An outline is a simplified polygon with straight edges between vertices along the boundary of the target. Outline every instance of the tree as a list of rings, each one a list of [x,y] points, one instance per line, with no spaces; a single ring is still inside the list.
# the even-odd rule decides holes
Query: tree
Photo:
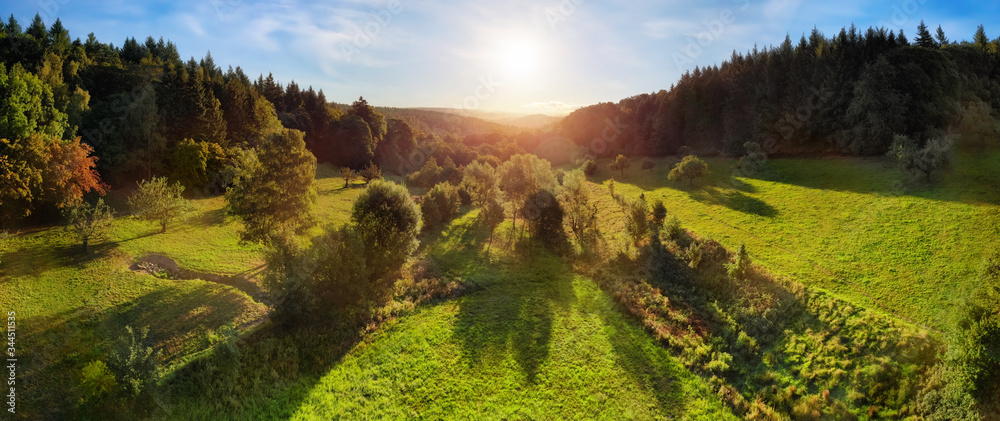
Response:
[[[644,194],[641,194],[639,198],[633,201],[623,200],[622,205],[625,216],[625,231],[634,246],[637,246],[646,236],[649,230],[648,224],[649,208],[646,200]]]
[[[599,238],[598,216],[598,207],[591,202],[590,188],[587,183],[585,174],[582,170],[578,169],[569,172],[564,176],[562,188],[559,199],[565,212],[565,218],[568,219],[570,228],[578,244],[587,252],[595,246]]]
[[[689,181],[689,185],[693,186],[693,179],[704,177],[709,174],[709,170],[707,164],[699,158],[693,155],[688,155],[674,168],[670,172],[667,178],[671,181],[676,181],[686,177]]]
[[[631,161],[626,156],[619,154],[615,159],[608,167],[613,171],[620,171],[623,176],[625,171],[631,166]]]
[[[348,313],[348,320],[359,320],[373,307],[381,304],[381,297],[385,297],[387,283],[378,281],[373,282],[370,269],[367,265],[365,258],[366,247],[363,238],[357,229],[346,224],[338,228],[332,227],[314,240],[310,251],[306,255],[315,256],[310,277],[312,291],[326,307],[331,307],[336,310]]]
[[[442,167],[438,165],[435,158],[431,156],[424,164],[421,169],[407,177],[407,182],[414,186],[424,188],[430,188],[437,184],[440,180],[442,171]]]
[[[903,132],[903,118],[906,114],[908,98],[893,87],[897,80],[897,71],[884,56],[879,56],[875,61],[866,65],[853,90],[854,96],[847,107],[846,120],[847,124],[841,135],[840,144],[841,148],[848,152],[867,155],[884,154],[892,142],[894,134]]]
[[[40,134],[47,138],[61,138],[68,127],[68,116],[57,108],[51,87],[26,70],[18,63],[9,68],[0,63],[0,100],[0,138],[15,140],[23,139],[33,134]]]
[[[973,38],[973,44],[982,51],[987,51],[990,41],[988,37],[985,32],[984,26],[982,24],[978,25],[978,26]]]
[[[658,227],[662,227],[664,223],[667,214],[667,210],[662,200],[658,199],[654,201],[652,208],[652,213],[654,226]]]
[[[548,248],[555,251],[565,251],[566,241],[565,232],[563,228],[564,211],[553,193],[546,189],[540,189],[527,197],[523,207],[528,229],[532,239],[537,239]]]
[[[904,135],[896,135],[890,154],[898,160],[901,171],[912,178],[922,178],[928,183],[933,181],[933,176],[948,166],[950,162],[952,142],[944,136],[939,136],[928,139],[922,148],[916,142]]]
[[[228,206],[227,214],[242,219],[244,226],[240,234],[241,241],[255,243],[270,243],[273,236],[282,231],[300,232],[313,224],[312,211],[316,198],[313,182],[316,170],[316,159],[305,147],[303,132],[286,128],[282,133],[270,135],[259,144],[256,153],[247,153],[236,164],[236,175],[232,185],[225,194]]]
[[[949,41],[944,32],[941,26],[939,25],[936,32],[935,38],[938,44],[942,46],[945,46],[949,44]]]
[[[592,159],[587,159],[581,166],[583,172],[587,177],[591,177],[595,174],[598,169],[598,164]]]
[[[365,251],[365,259],[372,281],[389,282],[391,275],[395,274],[416,248],[418,244],[417,237],[420,231],[421,213],[406,188],[390,181],[376,180],[370,184],[354,203],[351,214],[351,218],[363,240]]]
[[[539,190],[546,189],[553,189],[555,185],[555,179],[549,161],[544,161],[532,154],[519,154],[513,156],[498,168],[498,184],[507,201],[512,204],[512,216],[514,226],[516,230],[517,215],[523,213],[522,204],[526,203],[527,198]]]
[[[460,202],[457,188],[449,183],[443,182],[434,186],[423,198],[420,205],[424,225],[424,229],[432,229],[449,222],[457,216],[459,208]]]
[[[85,202],[81,204],[68,208],[64,212],[68,223],[66,230],[71,231],[82,245],[82,252],[86,255],[90,241],[104,236],[110,227],[112,220],[112,213],[110,207],[105,204],[103,199],[99,199],[94,206]]]
[[[466,166],[463,173],[462,186],[469,195],[473,204],[483,210],[489,203],[497,201],[499,194],[497,175],[496,171],[492,166],[479,161],[475,161]]]
[[[934,48],[938,47],[937,43],[936,43],[926,25],[922,19],[917,28],[917,37],[915,41],[918,46],[926,48]]]
[[[747,250],[744,243],[741,245],[735,257],[735,261],[731,264],[727,264],[727,272],[730,278],[734,280],[746,280],[750,273],[751,267],[751,261]]]
[[[364,179],[366,185],[372,181],[377,179],[381,179],[382,175],[381,169],[373,162],[371,162],[359,172],[360,177]]]
[[[344,179],[345,183],[344,188],[348,188],[352,180],[358,177],[358,173],[348,167],[341,167],[340,172],[340,176]]]
[[[168,226],[172,221],[183,218],[187,213],[193,210],[191,203],[181,195],[186,188],[179,182],[170,185],[165,177],[155,177],[138,183],[138,189],[131,194],[128,199],[128,205],[137,218],[153,222],[160,223],[162,233],[166,232]]]
[[[767,154],[759,144],[755,142],[746,142],[744,145],[745,155],[740,158],[739,165],[740,170],[747,174],[754,174],[763,170],[767,162]]]
[[[126,395],[132,398],[136,398],[149,393],[156,385],[159,378],[158,357],[158,352],[147,345],[149,328],[145,326],[137,332],[130,326],[126,326],[126,333],[116,342],[112,351],[108,358],[108,366],[115,375],[117,383],[123,388]]]
[[[375,110],[363,97],[359,97],[359,99],[352,104],[347,114],[359,117],[369,126],[371,135],[374,140],[374,145],[372,145],[373,152],[375,147],[383,138],[387,132],[387,124],[384,116]]]
[[[651,160],[647,159],[646,159],[644,159],[641,163],[641,170],[649,170],[651,173],[656,164]]]
[[[171,156],[173,171],[173,177],[189,189],[202,187],[209,183],[209,176],[222,170],[226,160],[225,153],[219,144],[201,141],[197,142],[187,137],[174,147]]]
[[[487,202],[481,209],[480,219],[490,232],[490,236],[487,251],[490,249],[495,231],[499,224],[503,222],[505,218],[503,206],[496,198]]]

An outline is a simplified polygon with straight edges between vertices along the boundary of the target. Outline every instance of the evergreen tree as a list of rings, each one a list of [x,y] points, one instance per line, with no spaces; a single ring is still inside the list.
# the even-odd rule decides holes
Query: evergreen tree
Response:
[[[926,48],[935,48],[939,46],[935,41],[923,20],[922,19],[917,28],[917,37],[915,41],[918,46]]]

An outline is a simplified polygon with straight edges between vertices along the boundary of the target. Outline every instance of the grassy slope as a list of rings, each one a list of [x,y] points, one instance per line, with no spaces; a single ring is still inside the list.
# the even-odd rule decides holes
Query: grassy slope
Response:
[[[465,245],[484,243],[476,237],[474,217],[468,214],[449,229],[431,251],[432,258],[452,276],[459,277],[480,290],[469,295],[420,310],[353,350],[314,386],[292,419],[448,418],[541,419],[564,418],[613,419],[654,419],[667,417],[724,419],[732,417],[701,380],[691,374],[640,328],[619,313],[610,299],[592,281],[575,276],[559,259],[547,255],[530,260],[486,263],[491,258]]]
[[[128,270],[134,259],[150,253],[164,254],[175,260],[180,267],[200,272],[227,275],[257,275],[262,268],[261,247],[240,245],[237,234],[239,222],[225,218],[223,197],[192,200],[196,209],[186,221],[171,227],[162,235],[157,225],[123,217],[116,218],[106,239],[93,242],[90,254],[82,255],[71,234],[59,227],[41,230],[15,237],[3,244],[0,272],[0,311],[16,311],[22,368],[21,375],[31,377],[22,396],[24,408],[66,408],[75,404],[75,393],[53,385],[79,383],[79,371],[87,362],[100,358],[109,348],[110,341],[122,333],[125,325],[150,326],[150,334],[168,367],[209,346],[208,333],[225,324],[245,325],[266,316],[266,307],[234,288],[199,280],[166,280]],[[317,172],[318,214],[321,223],[343,223],[360,188],[343,189],[343,180],[334,176],[336,169],[323,165]],[[112,203],[121,203],[120,191],[110,198]]]
[[[893,185],[901,176],[892,163],[882,159],[795,159],[771,161],[779,181],[728,177],[734,160],[708,159],[713,175],[695,187],[665,182],[669,164],[660,160],[652,173],[633,168],[623,177],[615,173],[617,191],[635,195],[644,190],[648,200],[663,198],[669,212],[679,217],[685,227],[734,249],[745,242],[756,261],[795,280],[820,287],[867,306],[874,306],[932,328],[943,329],[950,325],[954,306],[975,287],[974,276],[986,251],[1000,240],[1000,196],[994,188],[1000,180],[1000,168],[995,165],[998,153],[958,155],[955,170],[937,187],[902,195]],[[608,177],[607,162],[602,161],[599,177]]]

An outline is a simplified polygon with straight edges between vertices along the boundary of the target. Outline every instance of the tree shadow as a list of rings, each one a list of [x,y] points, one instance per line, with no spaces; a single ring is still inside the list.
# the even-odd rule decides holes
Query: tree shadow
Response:
[[[539,249],[534,255],[485,268],[497,278],[491,287],[462,298],[459,303],[459,310],[453,334],[462,345],[463,359],[471,366],[498,365],[508,358],[512,358],[518,365],[528,384],[535,384],[541,366],[549,357],[553,321],[559,312],[567,311],[576,298],[572,285],[573,278],[571,269],[557,257]]]
[[[759,199],[749,196],[743,192],[738,190],[731,190],[727,191],[713,186],[687,192],[693,200],[705,203],[721,205],[736,211],[770,218],[775,216],[779,213],[774,207]]]
[[[101,419],[130,418],[119,405],[108,405],[112,401],[86,401],[81,385],[84,366],[94,361],[106,361],[128,325],[136,329],[149,328],[148,340],[161,354],[160,363],[162,368],[180,362],[181,357],[205,349],[210,345],[205,333],[238,319],[247,309],[244,297],[206,283],[182,289],[164,286],[130,300],[105,308],[99,308],[85,301],[76,307],[50,315],[32,317],[18,321],[18,338],[20,342],[20,381],[24,388],[19,398],[28,418],[63,419],[80,418]],[[112,296],[117,293],[110,287],[97,293]]]
[[[209,210],[201,213],[195,217],[187,218],[187,224],[192,227],[197,228],[204,228],[206,227],[223,225],[225,223],[226,213],[225,207]]]
[[[87,251],[83,252],[82,245],[74,242],[59,241],[58,243],[47,242],[41,247],[33,247],[29,246],[4,254],[0,266],[0,274],[5,275],[1,278],[14,277],[39,276],[47,271],[63,267],[82,266],[109,256],[118,248],[118,242],[102,242],[89,245]]]

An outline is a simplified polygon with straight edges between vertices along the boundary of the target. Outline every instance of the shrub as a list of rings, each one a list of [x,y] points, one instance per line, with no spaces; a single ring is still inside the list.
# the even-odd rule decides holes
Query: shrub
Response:
[[[130,208],[137,218],[158,223],[161,228],[161,233],[165,232],[169,223],[174,220],[182,218],[193,209],[191,203],[182,196],[185,187],[179,182],[169,185],[165,177],[155,177],[149,180],[145,180],[138,183],[138,189],[130,195],[127,201]]]
[[[677,151],[677,156],[681,156],[683,157],[696,154],[695,153],[695,151],[687,145],[682,145]]]
[[[592,159],[587,159],[581,166],[583,172],[587,177],[591,177],[596,174],[598,168],[598,164]]]
[[[322,303],[337,312],[343,312],[357,317],[347,317],[353,321],[367,313],[370,304],[376,305],[385,301],[386,279],[372,279],[369,269],[365,260],[365,244],[358,231],[346,225],[338,228],[332,227],[314,240],[310,253],[315,259],[312,265],[314,272],[311,288]]]
[[[96,360],[85,365],[81,372],[81,376],[79,388],[85,400],[99,399],[111,393],[118,387],[114,375],[109,369],[104,361]]]
[[[456,187],[445,181],[434,186],[423,198],[420,204],[421,213],[423,217],[424,229],[432,229],[449,222],[457,216],[460,204],[458,192]]]
[[[682,238],[685,232],[678,217],[674,214],[664,227],[664,230],[670,240],[677,241]]]
[[[641,163],[641,170],[648,170],[651,172],[655,167],[655,163],[652,161],[648,159],[644,159]]]
[[[115,375],[116,381],[126,395],[134,398],[151,392],[159,377],[157,358],[159,354],[146,344],[149,330],[146,326],[137,332],[130,326],[126,326],[126,333],[115,344],[112,352],[108,359],[108,366]]]
[[[362,238],[365,250],[365,260],[373,279],[379,279],[397,272],[417,246],[421,220],[420,210],[404,187],[389,181],[378,180],[371,183],[355,202],[352,209],[351,219]]]
[[[749,255],[744,244],[741,245],[736,255],[734,263],[727,265],[727,272],[730,278],[734,280],[746,280],[750,273],[750,265],[751,263]]]

